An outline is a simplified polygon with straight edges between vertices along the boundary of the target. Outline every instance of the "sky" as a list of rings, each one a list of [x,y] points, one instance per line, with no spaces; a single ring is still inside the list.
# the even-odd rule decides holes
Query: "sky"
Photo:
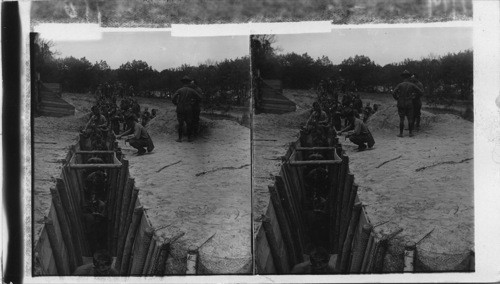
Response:
[[[285,53],[294,52],[300,54],[307,53],[315,59],[326,54],[335,65],[354,55],[366,55],[378,65],[400,62],[407,58],[418,60],[431,54],[438,56],[453,52],[457,52],[472,48],[472,27],[441,27],[407,28],[380,28],[338,29],[328,33],[277,35],[275,46],[281,47],[279,53]],[[249,36],[201,37],[171,37],[170,32],[142,32],[105,32],[100,40],[84,41],[54,41],[54,49],[59,52],[58,57],[72,56],[78,58],[85,57],[92,63],[97,61],[104,60],[114,69],[128,61],[137,60],[143,60],[155,69],[159,71],[169,68],[174,68],[186,64],[195,66],[208,61],[220,61],[249,55]]]
[[[118,68],[121,64],[134,60],[141,60],[146,62],[154,69],[161,71],[165,69],[178,67],[184,64],[196,66],[207,61],[222,61],[226,59],[233,59],[249,55],[249,43],[248,36],[202,37],[171,37],[170,32],[104,32],[101,40],[83,41],[54,41],[54,49],[60,53],[55,57],[62,58],[72,56],[78,58],[86,57],[92,63],[104,59],[112,69]]]
[[[281,48],[280,54],[294,52],[300,54],[306,53],[315,59],[324,55],[328,56],[333,64],[340,64],[344,59],[358,55],[365,55],[377,64],[383,66],[390,63],[398,63],[407,58],[418,60],[431,54],[438,56],[465,50],[472,49],[472,27],[438,28],[434,27],[416,28],[402,28],[341,29],[332,31],[331,33],[317,34],[282,35],[276,35],[276,42],[272,46]]]

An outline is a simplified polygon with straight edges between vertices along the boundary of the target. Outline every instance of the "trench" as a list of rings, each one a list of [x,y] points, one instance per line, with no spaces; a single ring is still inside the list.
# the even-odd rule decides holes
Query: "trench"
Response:
[[[244,111],[228,112],[226,113],[218,111],[213,111],[215,112],[202,112],[199,116],[212,120],[229,120],[234,121],[243,126],[249,129],[251,125],[249,117],[249,113],[248,111]]]
[[[456,115],[462,118],[471,122],[473,122],[473,116],[474,116],[473,112],[472,107],[462,106],[449,107],[443,106],[439,106],[433,107],[427,106],[422,108],[422,110],[424,110],[434,114],[451,114]]]
[[[207,257],[207,253],[189,248],[187,252],[178,250],[181,245],[177,242],[184,234],[163,234],[160,228],[153,227],[147,212],[142,206],[139,194],[140,189],[135,186],[135,181],[129,171],[129,162],[122,154],[114,135],[108,132],[103,151],[90,151],[94,146],[89,138],[80,135],[77,143],[71,146],[64,160],[60,177],[56,181],[56,185],[51,190],[51,204],[39,238],[33,248],[33,276],[63,276],[72,275],[77,267],[92,262],[92,256],[95,251],[102,249],[109,251],[113,258],[113,267],[120,275],[131,276],[150,276],[171,274],[174,261],[176,271],[188,274],[212,274],[214,258]],[[98,187],[102,189],[94,195],[95,200],[104,200],[104,205],[97,202],[90,202],[93,197],[88,194],[88,178],[92,175],[105,178]],[[100,206],[105,208],[100,217],[90,213],[89,205],[94,205],[94,212]],[[236,121],[241,124],[242,120],[238,115],[219,117]]]
[[[113,134],[109,131],[105,140],[105,150],[92,151],[92,141],[80,134],[78,144],[71,146],[65,159],[60,178],[56,178],[56,185],[51,190],[52,203],[38,242],[34,245],[33,276],[61,276],[72,275],[77,267],[92,262],[93,253],[98,250],[107,250],[113,258],[112,266],[121,275],[165,275],[165,263],[168,257],[171,240],[162,239],[156,236],[147,215],[138,197],[139,189],[134,186],[134,179],[129,172],[129,162],[123,156]]]
[[[397,236],[403,229],[386,232],[375,229],[379,224],[372,224],[357,193],[358,189],[354,175],[350,172],[349,158],[345,153],[337,137],[331,133],[327,133],[328,141],[314,141],[314,135],[301,132],[298,140],[290,145],[279,169],[279,173],[274,176],[274,183],[269,186],[270,198],[266,213],[257,222],[258,229],[255,241],[255,273],[260,274],[289,274],[295,265],[307,261],[312,247],[323,247],[330,255],[330,261],[334,267],[334,273],[343,274],[384,273],[394,270],[391,261],[396,258],[401,270],[418,272],[431,271],[438,267],[448,271],[474,271],[474,252],[454,256],[423,253],[416,245],[408,248],[415,255],[410,268],[404,267],[406,251],[405,245],[397,242]],[[438,265],[439,261],[445,261],[446,265]]]

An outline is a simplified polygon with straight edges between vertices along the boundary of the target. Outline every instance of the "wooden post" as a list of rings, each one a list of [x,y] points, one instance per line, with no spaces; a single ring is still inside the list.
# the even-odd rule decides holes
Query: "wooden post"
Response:
[[[70,195],[75,208],[80,216],[82,215],[81,209],[83,205],[83,199],[84,199],[81,193],[81,192],[84,188],[80,188],[77,177],[76,170],[71,170],[69,167],[65,166],[67,178],[66,177],[67,183],[67,185],[69,189],[68,192]]]
[[[291,161],[288,163],[292,166],[298,166],[317,165],[324,165],[339,164],[342,162],[339,160],[307,160],[303,161]]]
[[[149,269],[151,265],[151,260],[156,249],[157,244],[157,240],[154,235],[154,232],[150,243],[146,257],[146,258],[143,269],[141,274],[144,275],[149,275]]]
[[[143,208],[144,207],[140,206],[136,208],[135,207],[133,215],[132,222],[128,230],[125,247],[124,248],[123,255],[120,272],[124,275],[129,275],[129,262],[131,254],[132,246],[134,242],[137,229],[139,226],[142,216],[143,212]]]
[[[56,189],[60,197],[61,203],[67,214],[69,223],[68,223],[73,243],[75,246],[75,251],[74,251],[77,262],[77,266],[82,265],[83,261],[82,256],[84,251],[88,254],[86,244],[84,237],[83,229],[79,226],[80,222],[80,218],[77,218],[77,213],[75,209],[69,200],[66,189],[64,183],[59,177],[56,181]]]
[[[282,178],[286,195],[292,210],[290,211],[293,215],[294,223],[298,231],[298,234],[302,245],[302,233],[304,233],[302,212],[301,205],[298,201],[298,192],[300,189],[293,178],[290,176],[291,172],[290,173],[291,168],[288,164],[283,164],[281,170]]]
[[[325,151],[334,150],[337,148],[335,147],[298,147],[294,150],[299,151]]]
[[[161,246],[158,255],[157,260],[152,263],[153,267],[151,271],[151,274],[157,276],[163,276],[165,271],[165,267],[166,261],[167,260],[170,248],[170,244],[166,243]]]
[[[67,249],[69,257],[69,266],[71,271],[73,271],[77,268],[78,264],[77,258],[75,252],[75,247],[72,240],[70,229],[59,195],[58,191],[54,188],[51,188],[52,202],[55,209],[56,213],[63,239]]]
[[[380,245],[380,239],[375,236],[373,232],[372,231],[373,238],[373,242],[369,256],[367,265],[364,271],[363,272],[367,273],[371,273],[375,264],[376,258],[376,254],[379,249]]]
[[[372,261],[372,253],[374,246],[374,236],[372,232],[370,232],[368,241],[364,254],[360,272],[366,272],[368,268],[370,261]]]
[[[262,220],[262,223],[268,243],[270,248],[271,254],[273,258],[274,265],[277,271],[277,274],[283,274],[287,272],[288,272],[288,267],[284,267],[284,263],[281,259],[279,251],[279,244],[270,221],[271,221],[269,217],[268,216],[264,216]]]
[[[139,189],[134,186],[132,190],[132,193],[128,208],[127,209],[127,213],[125,221],[125,224],[130,224],[137,201]]]
[[[122,169],[120,173],[120,180],[118,190],[116,191],[115,200],[113,211],[114,211],[113,224],[113,249],[118,259],[120,254],[122,254],[122,249],[121,251],[118,249],[119,245],[119,240],[118,236],[120,233],[121,223],[120,221],[122,205],[124,197],[124,193],[127,186],[127,182],[129,179],[128,163],[125,159],[123,162]]]
[[[329,236],[330,252],[333,254],[340,254],[336,251],[336,247],[335,243],[338,239],[338,232],[335,230],[336,226],[336,213],[338,204],[337,199],[338,186],[339,178],[340,165],[336,164],[334,165],[330,165],[328,169],[329,176],[330,190],[329,199],[328,197],[329,205],[329,218],[330,222],[329,229]]]
[[[342,155],[342,162],[339,173],[339,180],[337,190],[336,208],[335,225],[336,236],[339,237],[335,241],[335,251],[341,254],[341,245],[340,241],[341,233],[341,215],[343,204],[342,205],[343,195],[343,191],[345,184],[346,177],[348,173],[349,157],[346,155]]]
[[[415,242],[409,242],[405,245],[404,258],[404,272],[413,272],[414,270],[414,255],[416,247],[416,246]]]
[[[353,184],[350,192],[350,196],[348,200],[347,207],[348,207],[346,216],[344,218],[345,222],[344,229],[344,233],[341,238],[341,240],[345,240],[349,227],[349,223],[351,219],[351,217],[353,213],[354,203],[356,199],[358,189],[358,185],[354,184]]]
[[[363,258],[365,254],[366,248],[368,244],[369,239],[371,230],[372,230],[372,226],[368,224],[365,224],[362,228],[362,230],[359,242],[359,246],[354,248],[353,256],[351,266],[350,272],[353,273],[358,273],[361,271],[361,267],[363,262]]]
[[[351,194],[353,189],[354,175],[350,173],[347,174],[347,175],[345,184],[343,190],[342,206],[341,219],[340,230],[339,237],[341,247],[345,239],[350,219],[348,219],[349,211],[353,210],[352,209],[352,204],[349,203]]]
[[[197,273],[198,252],[196,248],[190,248],[188,251],[187,256],[186,271],[186,275],[196,275]]]
[[[140,241],[139,246],[136,253],[134,253],[134,261],[131,268],[131,272],[130,275],[141,275],[142,273],[142,269],[144,268],[147,257],[147,255],[151,242],[154,230],[150,227],[149,227],[144,231],[144,235],[143,237]]]
[[[110,175],[110,181],[111,185],[108,192],[106,205],[107,209],[106,211],[107,215],[107,232],[108,246],[109,250],[113,253],[112,246],[113,248],[114,225],[114,219],[115,213],[114,209],[116,201],[116,193],[118,189],[119,185],[119,171],[115,170],[112,170],[113,175]]]
[[[379,243],[378,248],[375,254],[375,258],[372,271],[374,273],[382,273],[383,271],[385,255],[386,255],[388,244],[388,240],[384,239],[383,239],[379,241]]]
[[[64,269],[63,262],[63,258],[61,250],[61,245],[58,243],[55,230],[53,223],[53,221],[49,219],[47,219],[44,223],[45,227],[48,237],[51,249],[55,263],[57,271],[57,276],[62,276],[69,275],[70,273]]]
[[[293,237],[292,241],[294,245],[296,254],[296,262],[293,263],[298,263],[302,262],[303,257],[302,238],[300,234],[299,224],[297,224],[298,219],[295,214],[292,201],[288,193],[282,178],[280,176],[276,176],[276,188],[281,201],[282,201],[282,205],[284,210],[286,215],[290,217],[288,218],[289,222],[289,227]],[[286,214],[288,212],[290,214]]]
[[[475,270],[475,252],[471,250],[470,256],[469,269],[470,272],[474,272]]]
[[[63,178],[65,184],[68,189],[67,193],[70,200],[73,206],[73,208],[77,209],[80,205],[76,197],[76,191],[81,189],[75,188],[71,180],[72,176],[68,167],[64,165],[62,169],[62,173],[61,177]]]
[[[271,200],[276,213],[277,221],[278,221],[280,230],[282,234],[283,240],[287,249],[287,254],[289,259],[288,262],[291,266],[298,263],[296,259],[296,250],[293,243],[293,237],[290,230],[289,226],[289,222],[283,207],[275,186],[270,185],[269,189]]]
[[[130,205],[131,195],[134,185],[134,179],[129,178],[124,189],[123,194],[123,201],[121,205],[121,209],[119,209],[119,218],[117,219],[119,223],[117,233],[118,231],[117,240],[117,260],[121,260],[124,253],[123,249],[127,240],[126,239],[128,227],[130,226],[130,223],[126,223],[128,215],[129,214],[128,209]]]
[[[353,209],[353,213],[350,219],[346,240],[344,241],[342,254],[341,255],[342,257],[340,261],[340,266],[336,265],[340,268],[341,273],[347,273],[349,266],[349,259],[351,255],[352,243],[353,238],[357,227],[358,226],[359,216],[361,212],[362,206],[361,202],[359,202],[354,205]]]
[[[160,257],[161,251],[164,244],[163,242],[158,241],[158,242],[154,248],[154,249],[151,256],[150,263],[148,270],[147,275],[155,275],[155,272],[157,268],[157,264]]]

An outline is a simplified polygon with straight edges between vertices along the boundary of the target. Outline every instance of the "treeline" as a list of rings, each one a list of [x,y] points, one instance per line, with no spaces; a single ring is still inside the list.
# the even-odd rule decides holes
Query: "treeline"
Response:
[[[197,85],[203,90],[209,100],[223,97],[221,103],[242,105],[249,99],[250,79],[250,61],[248,56],[235,59],[228,59],[218,62],[208,62],[195,66],[184,65],[177,68],[171,68],[160,71],[155,70],[146,62],[139,60],[134,60],[124,63],[118,69],[113,69],[104,61],[92,63],[84,57],[79,59],[74,57],[56,58],[50,42],[38,41],[36,63],[36,68],[39,73],[42,82],[54,82],[61,83],[64,92],[84,93],[94,92],[100,84],[119,84],[127,89],[132,86],[136,95],[144,95],[156,92],[170,94],[182,86],[180,79],[186,75],[195,80]]]
[[[339,64],[335,65],[325,56],[314,59],[306,53],[301,55],[296,53],[278,54],[276,49],[272,46],[275,40],[273,36],[264,36],[260,35],[251,37],[253,67],[252,71],[255,76],[259,75],[265,79],[281,79],[284,87],[292,89],[306,89],[315,88],[322,79],[331,78],[345,80],[352,91],[377,92],[387,92],[401,81],[400,74],[406,69],[415,74],[424,85],[429,99],[438,99],[443,98],[472,100],[473,82],[473,54],[471,50],[467,50],[442,56],[429,56],[420,60],[413,60],[407,59],[401,62],[381,66],[375,63],[367,56],[359,55],[345,59]]]

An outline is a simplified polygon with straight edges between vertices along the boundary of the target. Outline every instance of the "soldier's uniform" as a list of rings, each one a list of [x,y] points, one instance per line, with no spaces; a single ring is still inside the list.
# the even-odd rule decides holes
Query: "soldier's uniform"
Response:
[[[189,85],[192,81],[189,77],[185,76],[181,80],[185,85],[176,91],[173,97],[172,102],[177,106],[176,111],[179,125],[178,130],[178,134],[179,138],[175,141],[181,142],[182,140],[183,128],[185,122],[188,130],[187,131],[188,141],[192,141],[193,128],[195,109],[196,104],[198,104],[200,100],[198,93]]]
[[[393,95],[394,99],[397,100],[397,104],[398,112],[400,119],[400,133],[398,136],[403,137],[404,123],[405,117],[407,118],[408,122],[410,137],[413,136],[414,118],[414,100],[416,96],[421,96],[422,92],[416,85],[409,81],[410,74],[406,69],[401,75],[406,78],[402,83],[398,84],[394,90]]]

